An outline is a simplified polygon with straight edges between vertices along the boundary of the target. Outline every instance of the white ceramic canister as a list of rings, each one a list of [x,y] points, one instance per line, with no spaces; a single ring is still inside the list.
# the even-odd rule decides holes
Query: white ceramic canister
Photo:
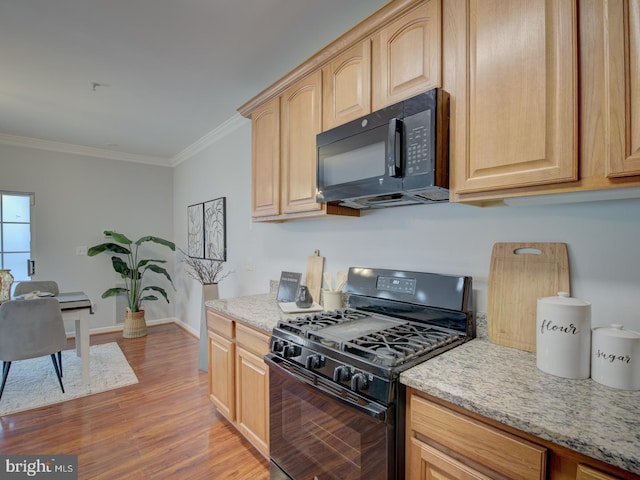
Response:
[[[569,296],[568,292],[559,292],[557,296],[540,298],[537,301],[537,322],[536,353],[537,367],[544,372],[561,377],[575,379],[582,379],[590,377],[591,321],[591,304]]]
[[[592,343],[591,376],[597,382],[613,388],[628,390],[640,390],[640,333],[630,330],[625,330],[621,324],[613,324],[609,327],[601,327],[592,329]]]

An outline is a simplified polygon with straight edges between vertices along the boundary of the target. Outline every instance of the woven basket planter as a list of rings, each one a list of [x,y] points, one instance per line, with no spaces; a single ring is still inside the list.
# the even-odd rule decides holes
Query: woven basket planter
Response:
[[[143,310],[135,312],[132,312],[127,309],[125,312],[125,319],[123,331],[123,338],[135,338],[142,337],[147,335],[147,328],[145,318],[145,311]]]

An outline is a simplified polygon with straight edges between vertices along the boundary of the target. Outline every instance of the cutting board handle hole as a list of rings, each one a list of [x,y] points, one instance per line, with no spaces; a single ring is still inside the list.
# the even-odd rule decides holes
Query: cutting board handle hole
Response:
[[[519,255],[541,255],[542,251],[538,249],[534,248],[522,247],[524,248],[519,248],[514,250],[514,254]]]

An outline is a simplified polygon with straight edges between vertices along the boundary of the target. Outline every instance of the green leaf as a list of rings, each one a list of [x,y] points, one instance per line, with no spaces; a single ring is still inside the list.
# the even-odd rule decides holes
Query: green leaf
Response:
[[[154,259],[146,259],[140,261],[137,266],[138,270],[145,266],[146,265],[152,262],[161,263],[166,263],[166,260]]]
[[[142,289],[143,292],[150,290],[156,291],[157,292],[161,294],[167,302],[168,303],[170,303],[166,292],[163,288],[155,286],[148,286]],[[159,299],[154,295],[148,295],[144,297],[140,300],[152,299],[155,300]]]
[[[116,242],[126,245],[129,245],[133,243],[130,239],[123,234],[118,233],[114,231],[104,231],[104,235],[112,237]]]
[[[157,299],[159,298],[154,295],[149,295],[142,297],[140,300],[141,302],[144,301],[159,300]]]
[[[115,287],[107,290],[103,293],[101,297],[104,299],[105,298],[111,297],[117,295],[117,294],[128,293],[128,289],[120,287]]]
[[[134,278],[135,271],[131,270],[126,262],[124,262],[121,258],[113,256],[112,259],[112,264],[115,271],[125,278]]]
[[[87,251],[87,256],[94,256],[100,253],[105,252],[110,252],[114,253],[127,255],[131,253],[130,250],[120,245],[113,243],[105,243],[97,245],[90,247]]]
[[[138,246],[145,242],[149,241],[165,246],[169,248],[173,251],[175,251],[175,243],[155,236],[144,236],[135,242]]]
[[[164,275],[168,280],[173,285],[172,279],[166,269],[160,266],[153,264],[149,264],[146,268],[155,272],[156,273]]]

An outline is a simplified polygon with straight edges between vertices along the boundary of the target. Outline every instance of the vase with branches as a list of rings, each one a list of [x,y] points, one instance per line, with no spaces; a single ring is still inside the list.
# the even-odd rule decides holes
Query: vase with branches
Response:
[[[208,356],[206,316],[205,302],[219,298],[218,291],[218,283],[228,276],[231,272],[224,272],[224,261],[215,259],[194,257],[189,255],[181,249],[177,249],[182,254],[181,261],[186,267],[185,271],[187,275],[199,282],[202,286],[202,299],[200,333],[199,358],[198,362],[199,370],[208,371]]]
[[[224,261],[208,258],[201,258],[189,256],[188,254],[181,249],[179,249],[182,255],[182,263],[187,267],[185,270],[188,275],[203,285],[210,285],[217,284],[229,275],[231,273],[224,271]]]

